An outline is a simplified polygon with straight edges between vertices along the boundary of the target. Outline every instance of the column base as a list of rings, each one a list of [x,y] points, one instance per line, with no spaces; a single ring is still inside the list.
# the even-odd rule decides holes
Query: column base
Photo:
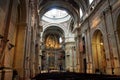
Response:
[[[3,80],[12,80],[13,74],[13,69],[2,67],[0,69],[0,79]]]
[[[113,68],[109,67],[107,68],[106,69],[106,74],[113,75],[120,75],[120,67],[116,67],[112,69]]]
[[[116,67],[115,69],[114,67],[114,75],[120,75],[120,67]]]

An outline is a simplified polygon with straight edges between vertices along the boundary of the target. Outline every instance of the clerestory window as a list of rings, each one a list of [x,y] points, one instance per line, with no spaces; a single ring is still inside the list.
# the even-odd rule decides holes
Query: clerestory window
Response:
[[[89,0],[89,4],[90,4],[95,0]]]

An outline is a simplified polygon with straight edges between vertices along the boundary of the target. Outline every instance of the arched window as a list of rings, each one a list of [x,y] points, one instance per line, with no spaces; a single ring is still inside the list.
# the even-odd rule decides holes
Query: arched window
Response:
[[[91,4],[93,1],[94,0],[89,0],[89,4]]]
[[[80,19],[83,15],[83,13],[81,7],[80,10]]]

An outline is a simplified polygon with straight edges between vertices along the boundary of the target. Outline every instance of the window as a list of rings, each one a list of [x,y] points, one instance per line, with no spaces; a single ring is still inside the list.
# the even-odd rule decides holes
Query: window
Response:
[[[46,17],[55,19],[62,18],[66,17],[68,14],[66,11],[57,9],[56,10],[55,8],[45,13],[45,15]]]
[[[80,10],[80,19],[83,15],[83,13],[81,7]]]
[[[60,36],[59,41],[61,44],[62,42],[62,38]]]
[[[94,0],[89,0],[89,4],[91,4],[93,1]]]

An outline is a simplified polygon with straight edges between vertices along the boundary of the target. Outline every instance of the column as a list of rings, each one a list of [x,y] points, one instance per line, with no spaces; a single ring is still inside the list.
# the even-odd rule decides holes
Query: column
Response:
[[[24,75],[25,79],[29,78],[30,76],[30,65],[31,61],[30,57],[31,49],[31,26],[27,26],[26,29],[26,35],[25,39],[26,37],[25,42],[25,54],[24,52],[25,56],[24,63],[24,69],[25,67],[24,71]]]
[[[79,51],[80,51],[79,48],[79,36],[77,35],[76,39],[75,37],[76,45],[76,57],[77,65],[76,63],[77,67],[77,72],[81,72],[81,64],[80,66],[81,62],[81,55]]]
[[[87,43],[87,47],[88,51],[87,49],[88,53],[87,51],[88,59],[88,64],[87,62],[88,66],[88,73],[92,73],[96,70],[95,69],[93,62],[93,58],[92,54],[93,56],[92,51],[92,43],[91,39],[92,41],[91,36],[91,28],[89,18],[88,20],[88,27],[86,31],[87,39],[86,37]]]

